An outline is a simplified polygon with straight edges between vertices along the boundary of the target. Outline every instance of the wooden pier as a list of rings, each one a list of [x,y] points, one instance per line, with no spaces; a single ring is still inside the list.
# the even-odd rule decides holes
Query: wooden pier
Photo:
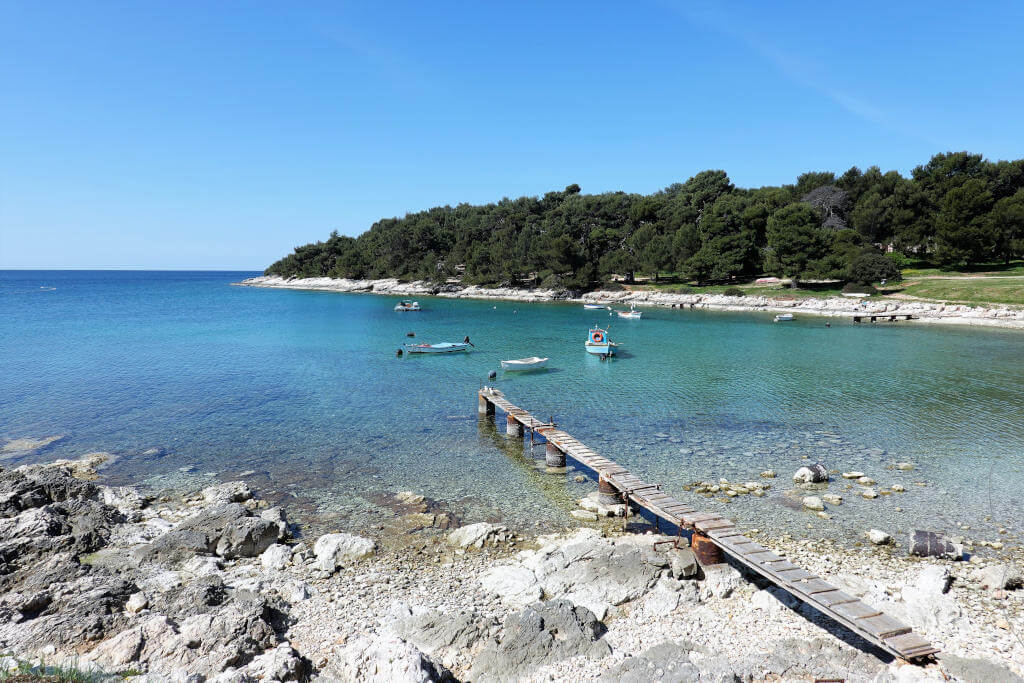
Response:
[[[723,551],[749,569],[761,575],[826,616],[892,655],[909,661],[929,656],[939,651],[907,626],[765,548],[739,532],[731,521],[717,514],[701,512],[665,493],[660,485],[646,482],[616,463],[599,455],[552,423],[538,420],[527,411],[507,401],[498,389],[484,387],[479,392],[479,413],[483,416],[495,415],[495,406],[506,414],[507,435],[523,437],[526,429],[546,439],[546,463],[553,467],[564,467],[566,455],[597,473],[600,493],[605,502],[625,503],[628,509],[635,506],[682,529],[691,530],[693,551],[703,566],[720,562]]]
[[[860,323],[865,320],[870,320],[871,324],[878,321],[887,322],[896,322],[901,319],[907,321],[914,320],[916,317],[910,314],[873,313],[875,314],[857,314],[853,315],[853,323]]]

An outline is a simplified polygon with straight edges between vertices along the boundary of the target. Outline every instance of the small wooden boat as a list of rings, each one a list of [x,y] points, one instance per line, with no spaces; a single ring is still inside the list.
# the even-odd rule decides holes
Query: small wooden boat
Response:
[[[608,356],[614,355],[615,344],[608,340],[607,331],[596,326],[590,329],[587,339],[585,343],[585,348],[587,352],[595,355]]]
[[[403,300],[397,303],[393,310],[397,311],[417,311],[421,310],[420,306],[417,301],[407,300]]]
[[[520,371],[537,369],[542,368],[547,364],[548,358],[530,357],[529,358],[501,361],[502,369],[506,371]]]
[[[774,322],[785,322],[792,321],[795,319],[793,314],[789,313],[783,313],[775,315]]]
[[[436,344],[405,344],[406,351],[411,354],[432,353],[451,353],[469,350],[470,344],[466,343],[454,343],[447,342]]]
[[[589,310],[601,310],[606,308],[606,306],[601,304],[583,304],[583,308]]]
[[[643,313],[635,310],[635,304],[631,304],[631,308],[630,311],[617,311],[618,317],[626,319],[641,319]]]

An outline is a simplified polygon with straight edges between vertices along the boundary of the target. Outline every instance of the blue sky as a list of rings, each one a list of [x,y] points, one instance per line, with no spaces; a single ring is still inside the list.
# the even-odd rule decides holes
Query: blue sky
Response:
[[[648,193],[708,168],[724,168],[740,186],[786,183],[808,169],[842,171],[854,164],[907,171],[939,151],[967,149],[997,159],[1024,157],[1023,3],[897,3],[579,2],[451,3],[48,2],[5,0],[0,9],[0,267],[262,268],[300,244],[324,238],[333,230],[358,235],[377,219],[448,203],[484,202],[580,184],[586,193],[618,189]]]

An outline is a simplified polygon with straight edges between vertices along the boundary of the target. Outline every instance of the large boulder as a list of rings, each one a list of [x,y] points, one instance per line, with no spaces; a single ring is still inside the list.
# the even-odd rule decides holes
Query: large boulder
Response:
[[[532,605],[508,618],[504,626],[504,636],[500,642],[491,642],[477,658],[469,676],[472,681],[510,681],[521,680],[540,666],[572,657],[581,656],[598,659],[610,654],[611,648],[602,638],[605,628],[589,610],[565,600],[556,600]]]
[[[463,652],[471,650],[487,633],[490,627],[497,624],[492,618],[485,620],[481,615],[474,612],[461,611],[451,612],[434,609],[428,609],[416,612],[406,609],[396,617],[391,627],[395,633],[428,655],[433,656],[446,648],[454,648]]]
[[[482,587],[487,591],[498,595],[507,604],[518,607],[522,607],[540,600],[543,594],[543,590],[534,572],[526,567],[510,565],[501,565],[487,569],[481,574],[479,579]]]
[[[316,558],[315,566],[322,571],[334,572],[338,567],[347,565],[373,554],[376,548],[376,544],[373,540],[345,533],[334,533],[321,536],[314,545],[313,551]]]
[[[794,482],[801,483],[821,483],[829,481],[829,474],[827,468],[819,463],[800,467],[793,476]]]
[[[215,551],[217,555],[229,559],[240,557],[257,557],[278,540],[280,533],[280,528],[276,523],[254,517],[245,517],[231,523],[224,528],[217,543]]]
[[[449,672],[411,644],[393,634],[386,634],[379,636],[361,635],[349,641],[344,648],[337,648],[320,672],[321,677],[328,680],[349,681],[364,683],[391,683],[400,681],[404,683],[425,683],[455,681]]]

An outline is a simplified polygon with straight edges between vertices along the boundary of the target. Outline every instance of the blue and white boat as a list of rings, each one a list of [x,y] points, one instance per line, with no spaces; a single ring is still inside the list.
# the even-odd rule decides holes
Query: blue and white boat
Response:
[[[590,329],[585,345],[586,351],[591,354],[603,356],[610,356],[614,355],[615,344],[608,339],[607,331],[596,326]]]

